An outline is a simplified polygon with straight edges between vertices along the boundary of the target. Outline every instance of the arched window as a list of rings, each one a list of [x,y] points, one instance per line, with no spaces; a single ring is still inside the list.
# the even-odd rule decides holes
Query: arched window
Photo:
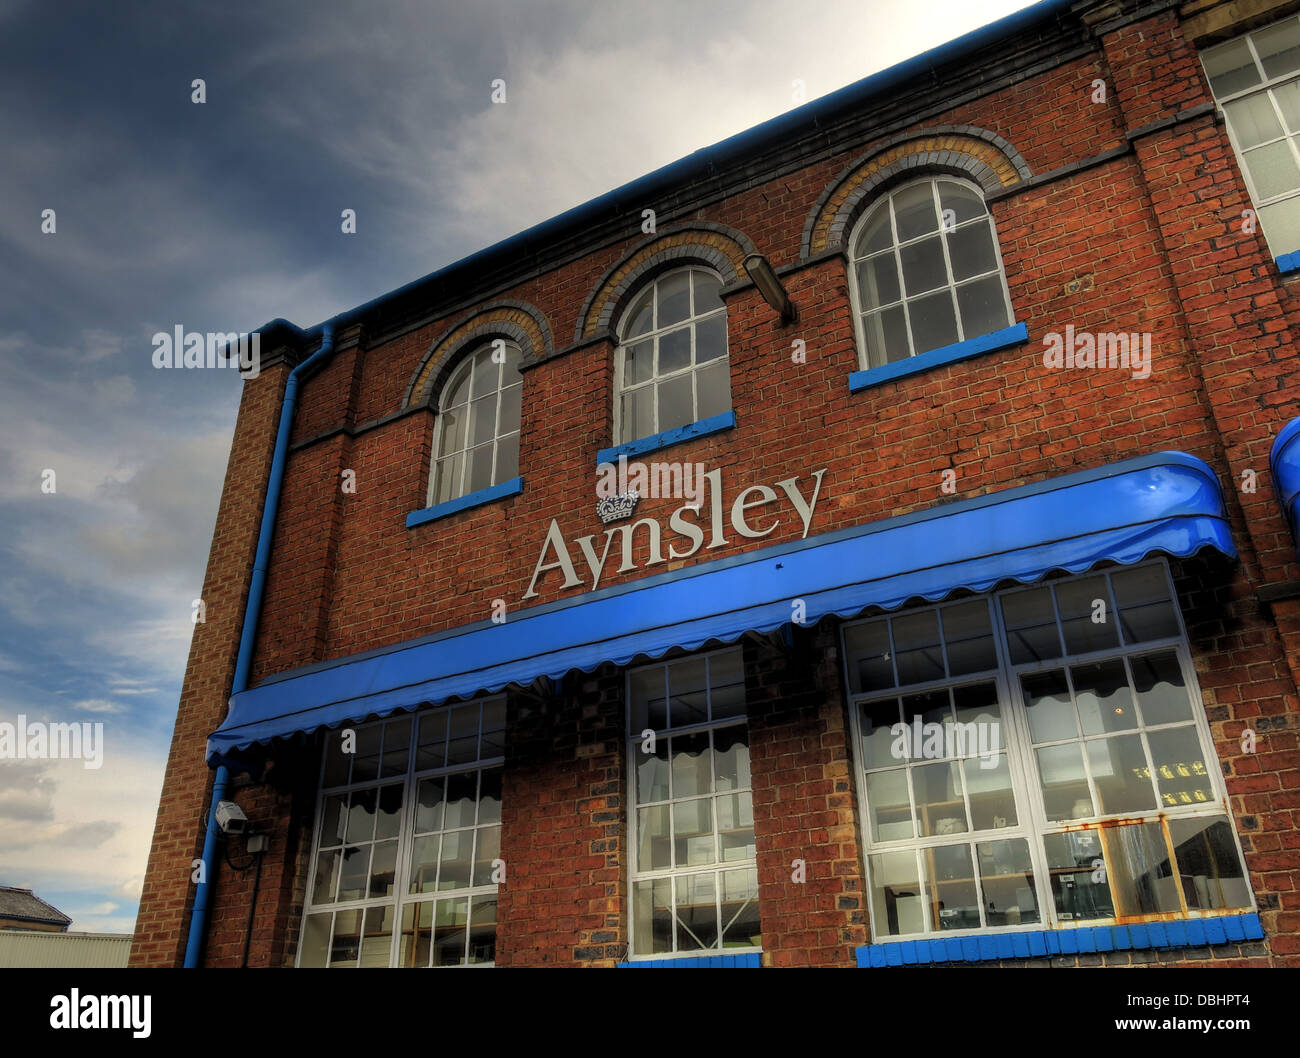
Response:
[[[520,416],[522,380],[519,370],[521,351],[513,344],[489,342],[464,359],[448,380],[440,395],[428,505],[433,506],[515,478],[518,474]]]
[[[721,279],[707,269],[691,267],[664,274],[638,294],[620,320],[615,379],[615,443],[626,443],[730,411],[731,405],[725,307],[720,297]]]
[[[967,181],[940,176],[902,186],[875,203],[857,226],[850,242],[860,343],[865,368],[877,367],[1009,327],[1013,318],[993,222],[979,189]]]

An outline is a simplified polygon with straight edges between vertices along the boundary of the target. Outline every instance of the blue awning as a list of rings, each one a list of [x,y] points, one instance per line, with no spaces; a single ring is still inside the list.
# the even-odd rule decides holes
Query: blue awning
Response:
[[[1294,538],[1297,543],[1297,551],[1300,555],[1300,536],[1296,535],[1300,523],[1300,509],[1296,506],[1300,496],[1300,417],[1288,423],[1280,432],[1270,451],[1270,464],[1275,489]]]
[[[732,643],[748,632],[771,632],[791,622],[795,599],[803,600],[807,625],[829,615],[852,617],[869,607],[898,608],[910,600],[938,600],[961,588],[982,592],[1006,581],[1034,582],[1053,570],[1080,573],[1103,561],[1132,564],[1156,552],[1185,557],[1209,546],[1231,558],[1236,556],[1216,475],[1203,461],[1180,452],[1162,452],[885,520],[652,576],[578,597],[513,612],[503,625],[484,621],[389,648],[290,671],[232,697],[227,721],[208,739],[210,761],[276,738],[500,689],[611,662],[622,665],[639,658],[658,658],[674,647],[690,650],[711,643]]]

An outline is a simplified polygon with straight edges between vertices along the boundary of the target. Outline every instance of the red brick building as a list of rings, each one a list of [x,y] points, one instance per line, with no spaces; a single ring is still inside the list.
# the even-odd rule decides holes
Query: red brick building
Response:
[[[1300,304],[1288,279],[1300,241],[1300,3],[1049,1],[775,119],[308,331],[278,320],[262,329],[262,372],[245,384],[148,867],[131,964],[204,965],[724,965],[877,967],[911,963],[1284,965],[1300,962],[1300,576],[1290,507],[1298,489],[1288,423],[1300,413]],[[221,799],[241,806],[249,832],[220,835],[210,808]]]

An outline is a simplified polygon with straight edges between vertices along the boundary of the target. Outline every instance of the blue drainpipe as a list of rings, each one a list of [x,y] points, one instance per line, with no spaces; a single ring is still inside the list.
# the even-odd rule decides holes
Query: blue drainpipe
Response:
[[[231,694],[238,694],[247,688],[281,487],[300,380],[333,354],[334,344],[333,320],[321,327],[322,341],[318,350],[291,371],[286,386],[262,515],[252,576],[247,600]],[[225,798],[229,782],[229,769],[222,764],[216,771],[202,855],[203,880],[197,883],[184,961],[184,968],[198,967],[205,934],[218,827],[214,818],[218,803]]]

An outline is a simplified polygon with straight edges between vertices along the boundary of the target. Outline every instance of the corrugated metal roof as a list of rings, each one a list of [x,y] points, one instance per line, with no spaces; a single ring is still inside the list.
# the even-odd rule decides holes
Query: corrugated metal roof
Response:
[[[126,968],[133,936],[127,934],[60,933],[14,930],[1,930],[0,935],[0,968]]]

